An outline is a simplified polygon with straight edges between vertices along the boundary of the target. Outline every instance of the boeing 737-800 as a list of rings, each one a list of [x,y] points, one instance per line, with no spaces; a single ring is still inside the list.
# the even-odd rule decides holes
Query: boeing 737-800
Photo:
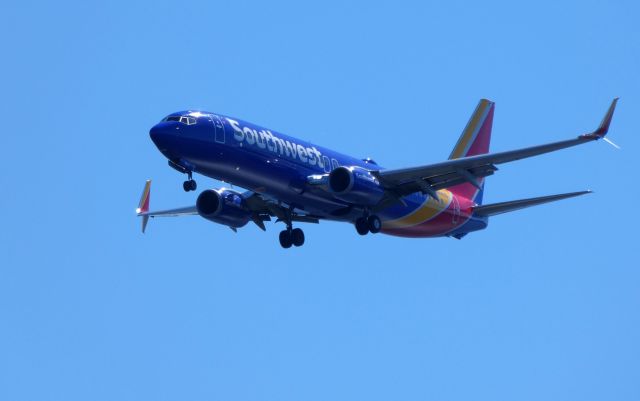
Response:
[[[601,123],[595,131],[562,141],[505,152],[489,153],[489,149],[495,104],[488,100],[481,100],[446,161],[421,166],[397,169],[385,169],[371,159],[359,159],[234,118],[203,111],[186,111],[170,114],[150,130],[151,139],[173,168],[189,177],[183,184],[184,191],[196,191],[196,183],[192,175],[196,173],[247,189],[243,192],[232,188],[206,189],[199,194],[194,206],[161,211],[149,211],[150,179],[145,185],[137,212],[141,216],[143,233],[150,217],[198,215],[210,221],[230,227],[234,231],[250,222],[265,230],[265,222],[274,218],[286,226],[279,234],[281,247],[302,246],[305,240],[303,231],[293,225],[331,220],[353,224],[358,234],[379,233],[407,237],[430,237],[447,236],[459,239],[471,232],[486,228],[489,217],[527,207],[586,194],[589,190],[490,204],[482,203],[485,178],[497,172],[497,165],[554,151],[604,138],[608,131],[618,98],[612,102]]]

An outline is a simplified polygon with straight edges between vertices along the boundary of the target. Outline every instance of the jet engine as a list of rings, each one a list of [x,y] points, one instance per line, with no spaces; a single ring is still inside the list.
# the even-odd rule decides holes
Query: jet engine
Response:
[[[251,213],[244,205],[245,201],[241,194],[233,190],[223,188],[221,189],[209,189],[201,192],[196,201],[196,208],[199,215],[207,220],[234,228],[238,228],[247,224],[251,217]]]
[[[369,206],[377,204],[382,198],[384,194],[384,190],[381,186],[377,178],[366,169],[356,166],[341,166],[333,170],[329,175],[329,188],[336,198],[352,203]]]

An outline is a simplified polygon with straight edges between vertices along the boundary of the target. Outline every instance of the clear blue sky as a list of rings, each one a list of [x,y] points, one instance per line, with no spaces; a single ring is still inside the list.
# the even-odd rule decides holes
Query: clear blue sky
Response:
[[[0,400],[536,400],[631,400],[640,398],[640,265],[637,260],[637,176],[640,49],[637,2],[447,2],[433,4],[393,2],[389,5],[288,2],[106,2],[18,2],[5,3],[0,31],[2,135],[0,262]],[[358,237],[351,225],[330,223],[306,227],[307,245],[285,252],[277,244],[278,225],[269,225],[267,234],[250,225],[236,233],[196,217],[152,221],[143,236],[134,212],[145,179],[153,177],[152,208],[192,205],[197,194],[181,191],[183,176],[170,169],[147,135],[150,127],[171,111],[199,108],[234,116],[358,156],[370,156],[389,168],[436,162],[445,159],[480,97],[497,101],[491,149],[498,151],[568,138],[595,128],[614,96],[622,97],[609,134],[624,150],[597,143],[507,165],[488,181],[484,201],[492,202],[584,189],[595,190],[593,195],[493,218],[487,230],[457,239],[410,240],[384,236]],[[220,184],[199,176],[200,189]]]

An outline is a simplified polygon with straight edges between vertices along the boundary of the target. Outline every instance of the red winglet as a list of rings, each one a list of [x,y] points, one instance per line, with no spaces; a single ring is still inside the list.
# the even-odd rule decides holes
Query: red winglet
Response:
[[[614,98],[608,110],[599,126],[596,130],[589,134],[583,135],[585,137],[599,139],[603,138],[608,132],[609,128],[614,112],[617,102],[619,98]]]
[[[150,195],[150,190],[151,180],[147,180],[140,199],[138,209],[137,207],[136,212],[137,214],[141,214],[149,211]]]
[[[151,180],[147,180],[140,199],[138,207],[135,212],[139,215],[142,215],[143,218],[142,223],[142,232],[144,233],[148,222],[149,216],[144,214],[149,211],[150,196],[150,192]]]

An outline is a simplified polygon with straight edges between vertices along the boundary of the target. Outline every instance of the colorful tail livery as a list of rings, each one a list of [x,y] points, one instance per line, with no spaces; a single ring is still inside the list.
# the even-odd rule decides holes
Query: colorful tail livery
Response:
[[[449,160],[457,159],[465,157],[489,153],[495,103],[485,99],[481,99],[479,103],[462,133],[450,155]]]
[[[465,157],[487,154],[489,151],[495,103],[482,98],[474,112],[449,157],[449,160],[458,159]],[[476,203],[482,203],[482,195],[484,188],[484,178],[480,177],[474,181],[468,180],[464,183],[449,188],[455,194],[470,199]]]
[[[151,139],[168,160],[169,166],[188,176],[182,187],[186,192],[197,189],[192,176],[196,173],[246,188],[245,192],[224,188],[206,189],[199,194],[193,206],[161,211],[149,211],[150,180],[146,184],[136,213],[143,218],[142,228],[144,233],[149,217],[195,215],[236,230],[252,222],[264,231],[266,221],[283,222],[286,228],[279,233],[279,244],[285,248],[302,246],[306,238],[298,223],[318,223],[324,219],[352,223],[359,234],[378,233],[408,237],[430,237],[447,236],[459,239],[471,232],[486,228],[489,217],[508,212],[589,193],[583,191],[489,204],[482,204],[485,179],[497,171],[497,165],[543,154],[601,139],[611,142],[606,138],[617,102],[617,97],[611,104],[598,128],[592,132],[566,140],[504,152],[489,153],[495,103],[485,99],[480,101],[447,160],[427,165],[396,169],[384,169],[370,158],[359,159],[237,119],[203,111],[173,112],[150,130]]]

